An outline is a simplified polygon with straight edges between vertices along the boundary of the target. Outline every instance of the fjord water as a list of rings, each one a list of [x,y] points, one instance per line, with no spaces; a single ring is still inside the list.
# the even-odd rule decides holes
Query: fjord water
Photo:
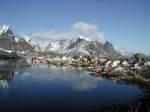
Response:
[[[142,96],[143,96],[143,92],[137,86],[133,85],[128,85],[124,83],[119,83],[118,81],[114,80],[102,79],[104,78],[90,76],[88,72],[85,71],[80,68],[66,67],[57,67],[52,65],[42,64],[34,64],[30,66],[26,67],[22,66],[18,64],[10,64],[6,63],[0,65],[0,112],[11,111],[13,112],[16,111],[20,112],[24,111],[29,112],[39,112],[37,111],[43,112],[47,111],[51,112],[64,111],[62,112],[79,111],[85,112],[92,111],[98,111],[107,107],[114,105],[126,105],[135,101]]]

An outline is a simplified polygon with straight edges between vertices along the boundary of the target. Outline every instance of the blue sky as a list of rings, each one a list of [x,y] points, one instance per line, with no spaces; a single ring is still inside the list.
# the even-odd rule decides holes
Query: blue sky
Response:
[[[16,33],[21,34],[29,35],[35,39],[36,38],[34,34],[53,34],[61,31],[61,37],[65,33],[70,31],[73,25],[77,23],[84,23],[90,25],[96,26],[96,30],[94,34],[99,32],[103,32],[104,38],[112,42],[117,48],[133,52],[142,52],[150,54],[149,44],[150,40],[150,0],[0,0],[0,25],[7,24],[11,25],[12,28]],[[42,40],[42,36],[39,39],[37,36],[37,40]],[[43,40],[45,39],[47,41],[46,37],[44,37]],[[59,35],[53,37],[58,37],[59,39]],[[48,33],[53,32],[54,33]]]

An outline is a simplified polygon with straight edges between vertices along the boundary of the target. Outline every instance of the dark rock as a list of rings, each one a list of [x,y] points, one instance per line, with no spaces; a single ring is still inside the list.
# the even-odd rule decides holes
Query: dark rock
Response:
[[[85,55],[97,57],[104,57],[108,58],[106,57],[112,58],[116,57],[120,55],[121,56],[120,54],[115,51],[113,45],[109,42],[108,41],[103,45],[104,44],[98,41],[94,41],[90,40],[90,41],[85,38],[76,37],[76,38],[63,39],[59,41],[51,43],[50,42],[45,51],[48,52],[52,52],[65,55],[68,56],[74,56],[74,55],[78,56],[82,55],[85,56]],[[56,46],[57,44],[57,48]]]
[[[26,51],[30,52],[34,51],[34,46],[33,46],[22,37],[20,36],[15,35],[10,27],[11,26],[3,25],[4,26],[0,27],[0,48],[4,49],[5,50],[12,50],[16,52],[17,51],[21,51],[28,52]],[[14,39],[18,39],[18,41],[17,41]]]

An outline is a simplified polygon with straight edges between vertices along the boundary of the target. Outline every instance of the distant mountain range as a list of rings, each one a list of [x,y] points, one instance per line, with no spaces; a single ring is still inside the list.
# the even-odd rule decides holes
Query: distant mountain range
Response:
[[[113,46],[110,42],[106,41],[104,44],[98,41],[94,41],[87,38],[82,37],[84,36],[79,36],[77,37],[70,38],[66,39],[63,39],[59,41],[54,42],[50,42],[48,46],[46,47],[45,52],[55,53],[56,54],[60,54],[68,56],[74,56],[74,55],[78,56],[83,55],[96,56],[112,58],[117,58],[121,57],[121,54],[115,50]]]
[[[78,56],[83,55],[96,56],[112,58],[118,58],[122,56],[119,52],[115,50],[111,42],[107,41],[104,43],[94,40],[89,39],[82,36],[79,36],[75,37],[71,37],[67,39],[62,39],[54,42],[50,42],[46,48],[44,52],[56,54],[54,55],[58,55],[71,56]],[[41,51],[40,45],[33,42],[32,41],[29,37],[25,36],[21,36],[17,35],[14,33],[9,25],[2,25],[4,26],[0,26],[0,49],[3,50],[11,50],[17,52],[27,53],[39,50]]]
[[[0,49],[3,50],[8,50],[16,52],[20,52],[24,53],[33,52],[35,47],[35,46],[32,42],[30,38],[26,39],[28,38],[24,36],[15,35],[10,26],[8,25],[2,25],[4,26],[0,26]]]

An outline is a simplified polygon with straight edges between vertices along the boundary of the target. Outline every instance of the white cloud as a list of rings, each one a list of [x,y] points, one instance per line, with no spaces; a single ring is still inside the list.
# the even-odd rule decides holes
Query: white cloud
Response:
[[[43,32],[45,31],[39,32],[33,32],[31,36],[33,40],[40,44],[40,45],[42,49],[46,48],[46,46],[50,43],[48,42],[54,41],[65,38],[67,38],[71,37],[71,32],[60,31],[48,30],[50,31],[47,31]]]
[[[90,38],[92,40],[97,40],[103,42],[104,42],[105,38],[104,40],[104,33],[99,31],[98,28],[98,26],[96,25],[91,24],[83,22],[78,22],[80,23],[76,23],[72,25],[72,31],[74,32],[78,35],[82,35],[87,38]]]
[[[31,38],[35,41],[39,43],[40,43],[41,47],[43,48],[47,46],[50,41],[52,41],[66,38],[70,38],[75,37],[81,35],[84,37],[88,38],[92,40],[97,40],[103,42],[105,41],[103,32],[101,32],[98,30],[98,26],[96,25],[91,24],[83,22],[79,22],[74,24],[72,24],[70,29],[67,30],[69,31],[56,30],[50,29],[52,30],[44,31],[34,32],[31,34]]]
[[[98,30],[98,27],[96,25],[90,24],[83,22],[78,22],[80,23],[76,23],[72,25],[73,30],[80,32],[94,32]]]

